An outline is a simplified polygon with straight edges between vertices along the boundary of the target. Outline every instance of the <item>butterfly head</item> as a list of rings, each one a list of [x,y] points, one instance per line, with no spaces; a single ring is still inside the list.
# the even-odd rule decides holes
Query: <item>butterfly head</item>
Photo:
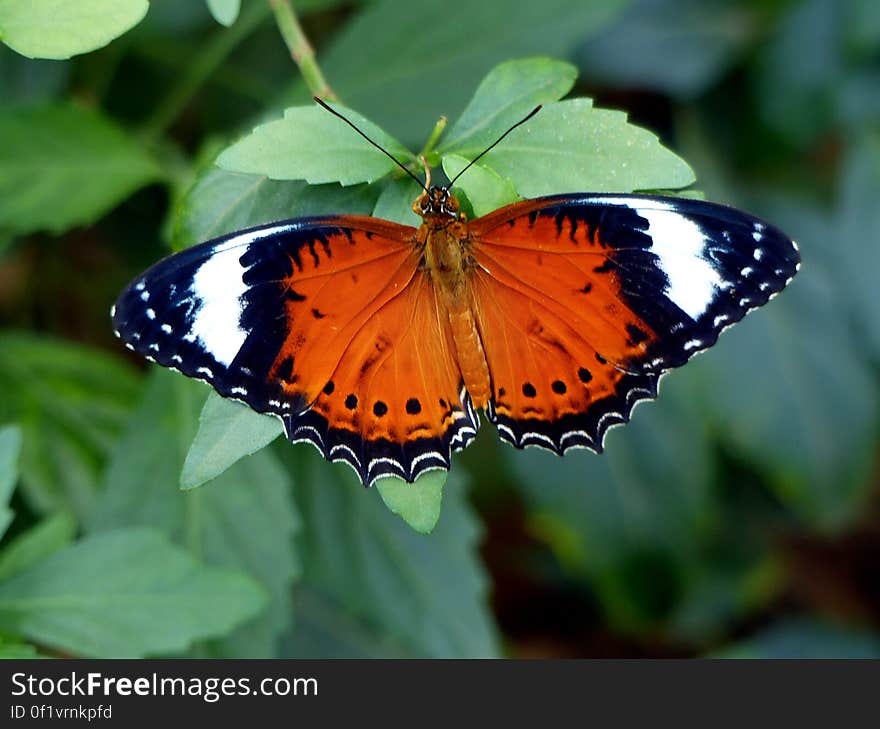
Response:
[[[413,205],[413,211],[424,219],[425,223],[432,227],[443,227],[457,220],[459,216],[459,203],[456,197],[446,187],[436,186],[431,186],[416,199]]]

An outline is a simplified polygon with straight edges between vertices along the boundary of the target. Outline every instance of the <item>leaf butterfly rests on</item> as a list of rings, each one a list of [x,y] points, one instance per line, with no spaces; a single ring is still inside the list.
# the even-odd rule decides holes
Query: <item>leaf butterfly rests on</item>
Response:
[[[601,452],[608,428],[628,421],[636,402],[656,397],[660,376],[715,343],[721,332],[784,288],[799,268],[798,246],[776,227],[736,209],[698,200],[642,195],[577,193],[523,200],[468,221],[450,189],[415,180],[425,189],[412,206],[423,222],[418,228],[368,216],[336,215],[293,219],[236,232],[167,257],[137,278],[120,296],[112,312],[114,331],[128,346],[153,361],[210,383],[220,394],[279,417],[291,442],[312,442],[329,460],[349,463],[366,486],[389,474],[411,481],[428,470],[449,468],[452,453],[469,445],[479,429],[477,411],[483,408],[502,439],[519,448],[535,445],[561,454],[578,446]],[[496,141],[537,113],[537,108]]]

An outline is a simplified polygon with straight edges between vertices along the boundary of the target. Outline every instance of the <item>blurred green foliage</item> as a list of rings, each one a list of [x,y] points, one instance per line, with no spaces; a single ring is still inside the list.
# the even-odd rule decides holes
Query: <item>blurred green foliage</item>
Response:
[[[877,656],[880,643],[880,504],[877,474],[880,286],[880,5],[872,0],[557,0],[540,3],[309,0],[295,3],[328,80],[345,104],[386,131],[409,161],[442,114],[452,122],[431,158],[451,176],[491,137],[537,103],[575,95],[535,119],[570,157],[572,172],[516,145],[498,148],[460,182],[472,209],[481,213],[520,195],[546,194],[576,183],[597,189],[676,188],[696,183],[709,199],[736,204],[778,224],[801,242],[804,268],[784,295],[725,335],[714,349],[665,379],[659,401],[639,407],[632,423],[609,434],[606,455],[517,452],[498,443],[489,426],[455,462],[432,535],[416,534],[345,469],[278,438],[277,426],[171,372],[147,372],[112,340],[106,312],[116,293],[139,270],[166,253],[257,222],[328,212],[372,213],[404,221],[417,188],[407,178],[341,187],[331,161],[307,146],[319,184],[260,176],[213,161],[260,124],[283,125],[282,111],[309,99],[265,3],[153,1],[139,24],[135,14],[85,22],[59,47],[57,21],[34,40],[16,36],[18,3],[0,0],[0,41],[28,56],[77,57],[68,61],[31,60],[0,46],[0,339],[0,647],[0,655],[385,656]],[[642,149],[622,179],[615,143]],[[523,77],[520,58],[535,55],[571,61],[538,61],[542,73]],[[355,184],[379,177],[360,163],[350,170]],[[301,153],[272,160],[300,171]],[[542,78],[516,104],[510,91]],[[296,144],[297,124],[285,127],[281,143]]]

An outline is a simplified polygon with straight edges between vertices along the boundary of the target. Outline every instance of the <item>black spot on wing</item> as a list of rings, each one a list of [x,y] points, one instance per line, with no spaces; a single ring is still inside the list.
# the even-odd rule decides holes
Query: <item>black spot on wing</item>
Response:
[[[633,408],[638,401],[656,398],[660,374],[625,374],[618,383],[615,394],[592,403],[585,412],[567,415],[552,421],[535,418],[515,419],[497,412],[494,401],[487,407],[487,414],[490,421],[496,425],[500,437],[517,448],[536,446],[561,455],[571,448],[582,447],[601,453],[606,432],[614,425],[628,422]]]
[[[643,329],[633,324],[627,324],[626,328],[629,340],[633,345],[637,345],[649,339],[649,334]]]
[[[384,476],[396,476],[412,483],[425,472],[438,469],[449,469],[451,462],[451,454],[466,447],[475,437],[479,422],[468,398],[463,409],[465,416],[450,421],[446,432],[434,437],[415,438],[402,443],[396,443],[384,438],[367,440],[359,433],[342,428],[330,427],[327,420],[315,410],[307,410],[295,416],[282,417],[287,437],[293,442],[309,442],[316,446],[328,460],[345,462],[354,469],[364,486],[372,486],[376,480]]]
[[[292,381],[294,366],[294,361],[293,357],[286,357],[279,367],[276,373],[277,377],[285,381]]]

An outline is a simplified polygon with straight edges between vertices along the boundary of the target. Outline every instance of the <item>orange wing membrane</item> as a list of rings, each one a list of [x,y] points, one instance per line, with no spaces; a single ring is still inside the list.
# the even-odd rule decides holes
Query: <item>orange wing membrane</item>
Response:
[[[346,461],[355,468],[364,483],[371,484],[380,476],[395,475],[411,482],[426,470],[450,468],[450,452],[464,448],[476,434],[479,422],[464,388],[453,354],[449,325],[438,303],[433,286],[425,273],[418,271],[405,289],[376,312],[357,332],[318,398],[306,412],[282,418],[291,441],[307,440],[317,445],[327,459]]]
[[[780,230],[737,210],[708,202],[634,195],[566,195],[523,201],[472,222],[470,232],[477,271],[473,278],[476,315],[494,392],[486,410],[503,438],[517,447],[536,445],[561,453],[575,445],[601,451],[608,427],[628,421],[635,402],[656,397],[659,378],[665,370],[684,364],[693,354],[713,345],[721,331],[782,289],[798,269],[797,247]]]
[[[368,485],[381,475],[394,474],[411,480],[429,468],[448,468],[451,450],[464,447],[476,433],[477,421],[460,386],[456,365],[449,353],[447,323],[439,316],[432,289],[418,268],[420,258],[414,246],[415,229],[370,217],[343,216],[292,220],[239,232],[195,247],[161,261],[136,280],[121,294],[112,313],[115,332],[128,346],[154,361],[210,383],[221,395],[243,401],[257,411],[281,416],[291,440],[310,440],[329,458],[349,462]],[[416,333],[429,339],[427,345],[415,346]]]

